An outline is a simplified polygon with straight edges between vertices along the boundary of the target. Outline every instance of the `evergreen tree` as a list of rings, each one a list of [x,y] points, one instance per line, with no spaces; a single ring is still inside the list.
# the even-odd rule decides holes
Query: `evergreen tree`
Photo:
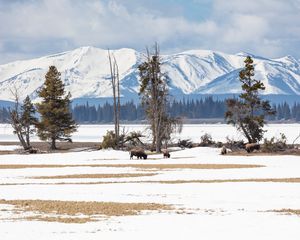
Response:
[[[247,139],[249,143],[255,143],[261,140],[263,137],[264,132],[263,127],[265,123],[265,116],[275,114],[274,109],[273,111],[268,101],[264,101],[260,99],[259,95],[259,91],[265,90],[264,84],[259,80],[254,79],[254,66],[253,61],[250,56],[247,56],[245,60],[245,67],[240,71],[239,76],[240,80],[242,84],[242,90],[243,92],[239,95],[239,99],[231,99],[227,100],[227,104],[228,110],[225,115],[228,124],[231,124],[237,127],[238,130],[242,132]]]
[[[279,104],[277,108],[277,120],[282,120],[284,118],[283,109],[281,104]]]
[[[140,89],[139,93],[141,97],[142,104],[145,108],[148,121],[149,121],[153,139],[152,144],[152,149],[156,149],[156,152],[160,152],[161,150],[162,141],[163,120],[167,118],[166,113],[166,106],[168,91],[166,82],[166,78],[161,71],[161,59],[159,53],[158,45],[155,44],[153,53],[151,53],[147,50],[147,60],[138,66],[140,78]]]
[[[34,115],[35,115],[35,109],[28,95],[21,106],[19,104],[19,97],[18,92],[16,89],[15,92],[11,92],[14,94],[15,100],[15,106],[10,112],[10,123],[14,130],[14,134],[16,134],[23,148],[27,151],[32,149],[30,142],[30,136],[35,130],[35,129],[31,127],[36,124],[37,120]]]
[[[208,118],[223,118],[226,111],[226,104],[225,100],[215,100],[209,97],[203,99],[191,100],[184,101],[180,100],[177,101],[173,99],[172,102],[166,102],[166,112],[173,118],[181,117],[191,119]],[[113,123],[114,118],[113,117],[114,111],[113,104],[107,102],[103,105],[98,105],[97,108],[88,104],[80,105],[76,105],[72,110],[73,116],[77,123],[91,123],[98,122]],[[277,115],[268,115],[264,118],[269,121],[287,119],[285,120],[293,119],[299,122],[300,103],[294,104],[292,108],[288,104],[282,103],[277,105],[273,104],[272,108]],[[136,105],[133,101],[124,103],[120,107],[120,120],[134,121],[137,120],[145,120],[145,108],[140,104]],[[0,109],[0,121],[5,121],[8,117],[5,118],[7,110],[4,107],[3,110]],[[296,118],[298,114],[298,118]]]
[[[300,110],[299,108],[295,115],[295,119],[298,123],[300,120]]]
[[[284,119],[286,120],[291,119],[291,113],[289,105],[285,102],[284,101],[283,107],[283,111]]]
[[[10,113],[9,109],[7,109],[4,107],[3,106],[1,110],[0,108],[0,122],[2,123],[6,123],[10,122],[10,116],[9,111]]]
[[[56,140],[66,140],[71,141],[70,137],[72,133],[76,131],[77,127],[74,120],[72,119],[72,115],[69,108],[70,104],[70,93],[65,95],[64,85],[60,77],[61,74],[58,71],[55,66],[50,66],[48,71],[45,76],[45,80],[43,88],[39,91],[39,95],[42,99],[42,102],[37,104],[37,110],[40,115],[40,121],[37,125],[37,133],[41,140],[51,140],[51,150],[56,149]]]
[[[34,133],[35,132],[35,128],[32,128],[33,125],[36,125],[37,121],[37,119],[35,116],[36,110],[33,105],[29,96],[27,96],[24,100],[22,105],[21,108],[22,113],[21,117],[21,121],[23,125],[23,129],[27,146],[31,147],[30,142],[30,135]]]
[[[275,104],[274,105],[273,103],[272,108],[276,114],[270,115],[267,116],[267,120],[274,121],[276,118],[277,112],[277,108]]]

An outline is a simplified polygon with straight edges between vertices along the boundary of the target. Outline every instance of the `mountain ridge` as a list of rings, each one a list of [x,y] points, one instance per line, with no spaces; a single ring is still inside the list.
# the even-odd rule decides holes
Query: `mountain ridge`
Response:
[[[161,55],[162,61],[162,69],[168,76],[170,80],[170,93],[174,95],[177,94],[236,94],[240,92],[240,83],[238,77],[238,72],[243,68],[245,56],[249,55],[252,56],[255,64],[255,77],[265,83],[266,89],[262,94],[300,95],[300,61],[289,55],[275,59],[270,59],[248,53],[227,54],[222,52],[198,49],[194,49],[178,53],[166,55]],[[14,86],[21,90],[22,97],[29,95],[33,100],[37,99],[37,92],[44,83],[44,77],[50,65],[55,65],[61,73],[61,77],[66,87],[66,91],[70,91],[73,98],[106,98],[112,96],[109,64],[106,50],[89,46],[85,46],[73,50],[49,55],[33,59],[17,61],[0,65],[0,100],[12,100],[11,94],[8,90],[13,88]],[[114,54],[119,66],[121,91],[122,96],[129,99],[137,94],[139,87],[137,66],[144,60],[144,54],[133,49],[127,48],[122,48],[110,51]]]

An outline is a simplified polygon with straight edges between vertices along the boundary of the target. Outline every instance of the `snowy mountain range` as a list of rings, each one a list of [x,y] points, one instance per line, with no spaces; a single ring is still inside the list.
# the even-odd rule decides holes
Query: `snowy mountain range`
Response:
[[[162,55],[163,64],[162,69],[168,76],[170,80],[170,91],[173,96],[177,94],[231,94],[240,92],[240,83],[238,77],[239,72],[244,65],[245,56],[250,55],[254,59],[256,74],[256,78],[262,80],[266,88],[263,94],[300,95],[300,61],[290,56],[277,59],[269,59],[245,53],[239,53],[234,55],[225,53],[207,50],[192,50],[176,54],[166,55]],[[37,92],[43,84],[45,75],[50,65],[55,65],[61,73],[61,77],[65,84],[66,90],[71,92],[73,98],[96,98],[111,97],[112,95],[109,64],[106,50],[93,47],[82,47],[74,50],[30,60],[17,61],[2,65],[0,65],[0,100],[13,100],[9,90],[16,86],[19,90],[22,97],[28,95],[33,99],[37,99]],[[121,90],[121,94],[126,99],[137,95],[139,87],[137,66],[144,60],[144,54],[131,49],[124,48],[112,51],[119,65]]]

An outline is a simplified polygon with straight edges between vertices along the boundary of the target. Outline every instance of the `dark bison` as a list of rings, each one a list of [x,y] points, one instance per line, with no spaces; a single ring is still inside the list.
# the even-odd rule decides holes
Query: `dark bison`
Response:
[[[136,156],[138,160],[139,159],[147,159],[147,155],[144,151],[143,149],[132,149],[130,152],[130,159],[133,159],[133,156]]]
[[[249,143],[245,145],[245,150],[249,153],[253,152],[255,150],[260,150],[260,145],[256,143]]]
[[[221,153],[222,155],[226,155],[227,154],[227,150],[225,146],[224,145],[221,149]]]
[[[170,158],[170,154],[168,150],[166,149],[162,149],[163,157],[164,158]]]

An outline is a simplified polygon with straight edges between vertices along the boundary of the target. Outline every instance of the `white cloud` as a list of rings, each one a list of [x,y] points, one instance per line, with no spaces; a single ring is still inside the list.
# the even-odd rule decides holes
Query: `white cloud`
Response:
[[[293,52],[296,46],[294,45],[299,45],[300,39],[300,28],[298,24],[300,17],[298,13],[300,9],[300,0],[254,0],[250,1],[246,0],[230,0],[232,1],[215,0],[214,3],[213,18],[218,24],[224,37],[215,45],[219,46],[223,45],[232,51],[235,49],[239,48],[244,51],[254,52],[255,54],[267,55],[267,57],[277,57],[285,54],[300,55],[296,52]],[[232,46],[234,43],[236,47]]]
[[[250,42],[256,43],[267,34],[268,30],[268,23],[262,18],[257,16],[251,15],[245,15],[235,14],[230,20],[227,24],[226,28],[223,29],[224,35],[224,36],[223,40],[226,42],[238,44],[236,43],[252,43]]]
[[[210,14],[200,21],[188,19],[184,16],[174,14],[182,12],[175,5],[179,6],[178,1],[174,0],[174,7],[169,13],[166,4],[160,10],[159,1],[155,1],[156,7],[150,8],[148,1],[100,0],[54,0],[8,1],[4,3],[0,0],[0,20],[2,24],[0,30],[0,46],[1,62],[12,60],[14,56],[30,57],[34,55],[41,55],[66,50],[85,45],[91,45],[106,48],[131,47],[141,50],[147,45],[151,45],[155,41],[159,42],[163,51],[176,51],[194,48],[203,48],[235,53],[241,51],[246,51],[271,57],[277,57],[284,54],[299,55],[295,50],[299,50],[300,32],[299,20],[300,0],[226,0],[214,0]],[[194,0],[194,4],[203,4],[203,1]],[[209,4],[209,1],[205,0],[205,4]]]

